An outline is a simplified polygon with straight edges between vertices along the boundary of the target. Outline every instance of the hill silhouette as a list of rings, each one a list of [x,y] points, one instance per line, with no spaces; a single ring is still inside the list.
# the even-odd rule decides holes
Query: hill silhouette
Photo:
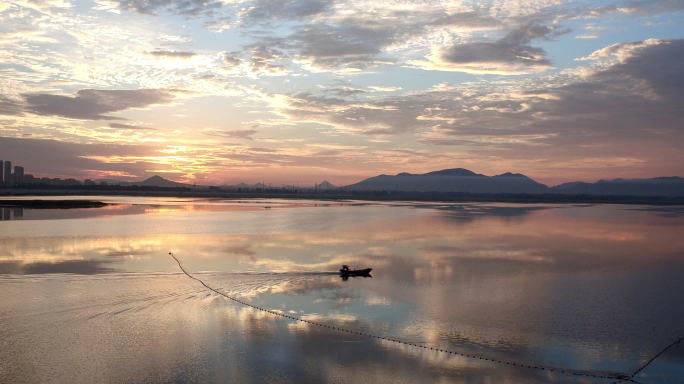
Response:
[[[379,191],[461,193],[508,194],[546,194],[569,195],[615,196],[667,197],[684,197],[684,177],[660,177],[648,179],[624,179],[600,180],[594,183],[579,182],[570,182],[552,187],[539,183],[522,174],[508,172],[493,176],[482,175],[463,168],[454,168],[418,174],[404,172],[393,175],[381,175],[368,178],[360,182],[342,187],[334,185],[326,180],[317,185],[317,191],[330,191],[337,190],[366,192]],[[105,181],[110,185],[132,186],[181,187],[192,187],[194,186],[169,180],[157,175],[141,181],[128,182],[112,179],[96,180],[96,182]],[[234,189],[253,190],[267,188],[279,189],[284,187],[270,187],[260,183],[249,185],[245,183],[234,185],[221,185],[222,189],[230,190]],[[313,186],[300,188],[304,190],[314,190]],[[294,186],[287,185],[284,189],[294,189]],[[208,187],[197,185],[198,190]]]
[[[671,197],[684,196],[684,179],[679,177],[658,177],[650,179],[626,179],[600,180],[594,183],[576,182],[565,183],[551,188],[553,193],[574,195],[581,194],[591,195],[632,196],[656,196]]]
[[[113,179],[102,179],[94,180],[98,183],[103,181],[110,185],[133,186],[146,186],[169,187],[191,187],[191,185],[172,181],[164,178],[158,175],[155,175],[147,179],[140,181],[129,182]]]
[[[536,194],[549,192],[550,188],[521,174],[507,173],[491,177],[475,173],[469,170],[461,168],[453,168],[421,174],[400,173],[396,175],[379,175],[345,187],[343,188],[359,191],[380,191],[384,190],[404,192],[438,192],[481,193],[525,193]]]

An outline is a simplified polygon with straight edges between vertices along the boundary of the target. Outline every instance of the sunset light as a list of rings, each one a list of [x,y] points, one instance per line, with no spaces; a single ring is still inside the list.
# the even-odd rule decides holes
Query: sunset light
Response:
[[[684,143],[682,133],[684,42],[680,1],[467,1],[334,2],[325,0],[189,1],[6,1],[0,5],[0,153],[31,168],[35,175],[98,179],[110,174],[113,162],[124,181],[140,180],[151,170],[166,174],[176,181],[219,185],[258,182],[265,178],[278,184],[330,182],[344,186],[378,174],[419,173],[460,166],[483,174],[522,173],[549,186],[571,181],[684,175]]]

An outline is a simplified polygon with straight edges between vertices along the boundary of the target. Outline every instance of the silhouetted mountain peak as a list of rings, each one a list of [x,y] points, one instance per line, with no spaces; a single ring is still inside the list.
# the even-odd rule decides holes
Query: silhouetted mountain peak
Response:
[[[653,179],[660,180],[671,180],[675,181],[684,180],[680,177],[676,176],[666,176],[662,177],[657,177]]]
[[[625,196],[654,196],[667,197],[684,196],[684,179],[676,176],[672,177],[660,177],[648,179],[628,179],[618,178],[611,180],[607,180],[601,179],[594,183],[576,182],[566,183],[553,187],[552,191],[557,193],[570,194],[604,195]]]
[[[451,169],[446,169],[438,171],[435,171],[423,174],[422,176],[462,176],[460,177],[467,176],[483,176],[485,175],[477,174],[467,169],[461,168],[455,168]]]
[[[166,179],[158,175],[155,175],[141,182],[135,182],[134,184],[145,186],[150,186],[171,187],[187,187],[189,184],[185,184]]]
[[[394,191],[417,192],[445,192],[468,193],[545,193],[549,191],[548,187],[520,174],[506,173],[495,177],[491,177],[475,173],[469,170],[461,168],[453,168],[421,174],[400,173],[395,176],[381,175],[369,178],[344,188],[359,191]]]
[[[495,177],[512,177],[525,178],[529,178],[523,174],[517,173],[506,172],[506,173],[494,176]]]
[[[572,182],[568,182],[557,185],[551,188],[554,189],[560,189],[558,190],[565,189],[580,186],[584,186],[588,185],[588,183],[580,181],[576,181]]]
[[[323,182],[318,185],[318,188],[322,188],[326,189],[327,188],[338,188],[329,182],[324,180]]]

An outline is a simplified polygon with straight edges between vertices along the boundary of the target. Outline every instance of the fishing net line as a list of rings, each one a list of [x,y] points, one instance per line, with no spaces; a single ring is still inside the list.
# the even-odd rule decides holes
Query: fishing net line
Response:
[[[289,315],[273,310],[257,306],[226,294],[208,285],[203,281],[187,272],[182,265],[181,261],[171,253],[169,253],[177,263],[183,273],[190,278],[197,281],[207,289],[234,302],[272,315],[315,326],[349,334],[376,339],[403,345],[446,354],[452,356],[458,356],[526,369],[564,374],[573,376],[617,380],[612,383],[630,382],[639,383],[633,379],[636,375],[648,366],[667,350],[672,347],[679,344],[684,338],[682,336],[664,348],[647,362],[633,373],[601,373],[579,370],[540,365],[531,365],[509,360],[491,357],[491,356],[460,352],[436,347],[432,347],[408,341],[401,340],[384,336],[380,336],[372,334],[334,326]]]

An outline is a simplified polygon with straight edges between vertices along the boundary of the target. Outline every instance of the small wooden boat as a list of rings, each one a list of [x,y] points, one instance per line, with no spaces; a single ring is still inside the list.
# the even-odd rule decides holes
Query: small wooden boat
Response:
[[[342,276],[365,276],[369,275],[372,269],[373,268],[357,269],[350,269],[348,266],[344,265],[339,271]]]

